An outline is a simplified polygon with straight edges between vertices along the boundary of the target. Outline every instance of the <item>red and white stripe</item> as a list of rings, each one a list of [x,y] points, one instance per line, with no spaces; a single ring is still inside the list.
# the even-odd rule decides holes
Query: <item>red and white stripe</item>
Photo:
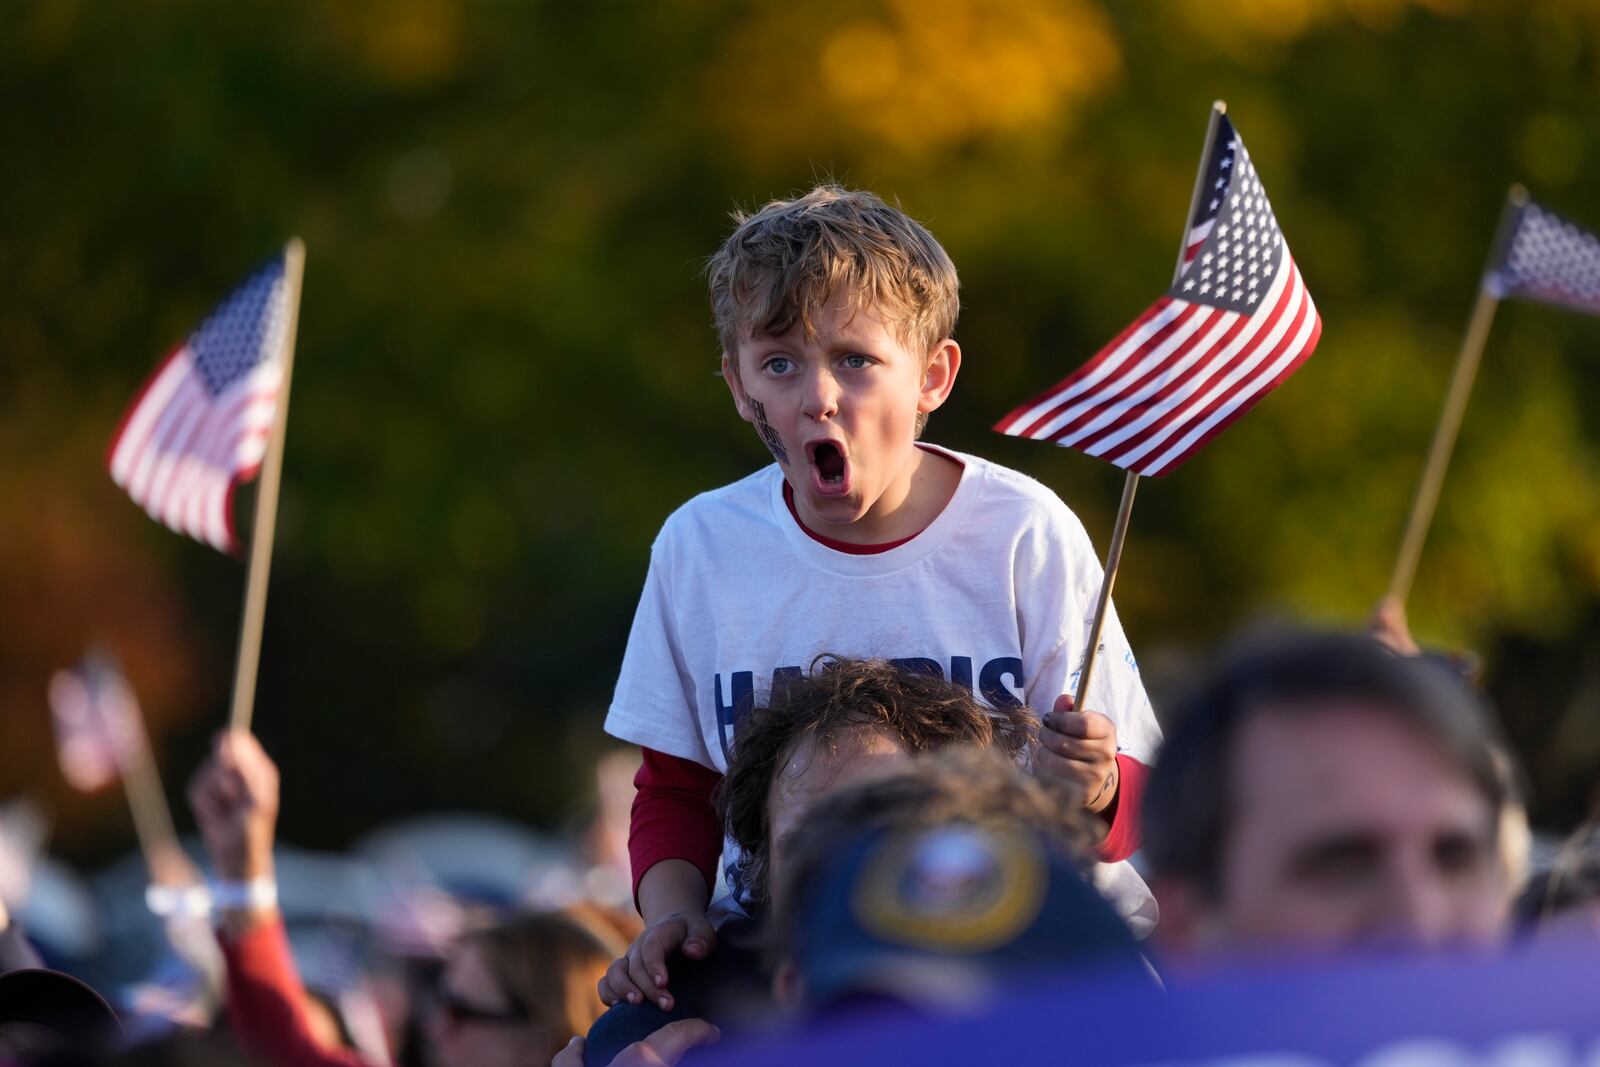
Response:
[[[57,742],[57,753],[63,775],[73,787],[90,793],[111,783],[143,756],[144,744],[138,703],[126,681],[114,672],[82,669],[57,671],[49,682],[48,695]]]
[[[254,475],[262,462],[273,423],[281,378],[281,362],[267,359],[215,398],[210,395],[186,344],[159,366],[128,411],[109,448],[108,463],[113,480],[157,521],[229,553],[237,548],[231,504],[234,487]]]
[[[1191,228],[1184,251],[1183,260],[1186,265],[1191,262],[1200,251],[1215,224],[1215,216],[1214,216]]]
[[[1313,352],[1320,334],[1320,319],[1293,259],[1285,252],[1257,310],[1246,315],[1165,295],[1073,375],[1010,414],[994,427],[1005,434],[1074,447],[1144,476],[1162,475],[1175,468],[1285,379]],[[1199,227],[1192,231],[1185,259],[1197,252],[1205,238]]]

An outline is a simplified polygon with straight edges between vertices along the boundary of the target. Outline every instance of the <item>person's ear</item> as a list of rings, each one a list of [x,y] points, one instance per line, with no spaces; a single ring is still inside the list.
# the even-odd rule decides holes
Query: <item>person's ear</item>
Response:
[[[798,968],[791,959],[785,958],[778,965],[773,974],[773,990],[774,998],[781,1009],[791,1013],[798,1013],[804,998],[804,980]]]
[[[748,397],[744,389],[737,367],[725,352],[721,361],[721,375],[732,395],[737,410],[741,418],[748,422],[754,421]]]
[[[948,398],[954,386],[961,363],[961,349],[953,339],[945,338],[936,344],[925,360],[917,408],[920,413],[929,413],[940,407]]]

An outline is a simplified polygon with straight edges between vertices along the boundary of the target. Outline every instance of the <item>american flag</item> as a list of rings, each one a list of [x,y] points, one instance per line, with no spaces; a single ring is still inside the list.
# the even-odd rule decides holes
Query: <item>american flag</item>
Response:
[[[1074,447],[1144,476],[1169,473],[1285,379],[1313,352],[1321,333],[1320,318],[1287,247],[1245,146],[1225,116],[1219,116],[1217,134],[1205,165],[1205,184],[1188,228],[1183,272],[1164,296],[1071,376],[1006,416],[994,428],[1002,433]]]
[[[78,668],[57,671],[50,680],[48,693],[62,774],[73,787],[85,791],[95,791],[111,783],[146,752],[138,704],[130,686],[115,667],[102,657],[91,655]]]
[[[1509,239],[1503,244],[1503,252],[1484,280],[1487,288],[1499,298],[1515,297],[1550,304],[1589,314],[1600,314],[1600,237],[1532,203],[1521,203]]]
[[[158,522],[230,553],[237,547],[231,504],[235,486],[253,477],[260,468],[274,420],[282,378],[282,360],[289,315],[285,255],[280,254],[236,289],[152,375],[129,408],[111,442],[107,457],[112,479]]]

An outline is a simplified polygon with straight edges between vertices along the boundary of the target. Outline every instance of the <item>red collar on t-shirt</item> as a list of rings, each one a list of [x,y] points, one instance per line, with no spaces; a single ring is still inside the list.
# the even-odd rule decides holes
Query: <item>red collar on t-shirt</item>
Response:
[[[831,549],[849,554],[862,555],[878,554],[902,546],[917,537],[923,530],[919,530],[908,536],[894,541],[876,544],[858,544],[839,541],[819,534],[807,527],[800,517],[794,504],[792,486],[785,480],[782,489],[783,500],[795,522],[809,538]],[[964,467],[960,460],[942,451],[938,454],[947,456],[960,466]]]

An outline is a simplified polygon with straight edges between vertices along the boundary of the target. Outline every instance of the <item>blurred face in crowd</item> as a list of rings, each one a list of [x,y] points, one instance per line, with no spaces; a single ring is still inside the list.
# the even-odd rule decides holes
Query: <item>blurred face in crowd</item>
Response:
[[[1326,707],[1279,715],[1264,707],[1243,724],[1231,755],[1228,819],[1216,892],[1183,886],[1162,902],[1164,936],[1182,949],[1245,952],[1257,949],[1316,951],[1373,946],[1432,946],[1494,943],[1501,935],[1505,903],[1491,804],[1471,780],[1417,733],[1384,712],[1347,701],[1331,701]]]
[[[909,754],[899,740],[876,730],[863,728],[845,732],[831,745],[819,745],[809,740],[802,742],[781,766],[770,787],[768,807],[770,828],[769,884],[777,884],[789,841],[811,807],[826,793],[899,769],[910,759]]]
[[[494,974],[480,949],[469,940],[457,946],[439,982],[438,1001],[431,1019],[430,1031],[436,1067],[529,1067],[548,1063],[551,1037],[526,1017]]]

